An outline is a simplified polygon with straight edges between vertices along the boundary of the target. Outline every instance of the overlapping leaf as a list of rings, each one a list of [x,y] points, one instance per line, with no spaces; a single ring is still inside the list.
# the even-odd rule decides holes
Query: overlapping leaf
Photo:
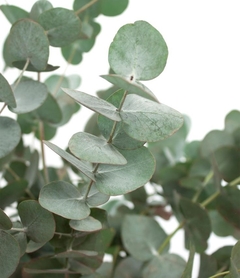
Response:
[[[1,73],[0,76],[0,101],[4,102],[8,105],[14,108],[16,107],[16,101],[11,87],[8,82]]]
[[[77,157],[84,160],[94,163],[111,164],[119,165],[123,165],[127,163],[126,159],[122,155],[114,146],[106,141],[106,140],[84,132],[75,133],[71,138],[69,142],[69,148],[72,153]]]
[[[106,117],[115,121],[121,121],[121,119],[118,112],[116,107],[108,102],[91,95],[75,90],[68,89],[64,88],[63,91],[73,98],[76,101],[90,109],[102,115],[106,116]]]
[[[42,207],[56,214],[60,215],[65,218],[76,220],[80,220],[85,218],[89,216],[90,210],[79,190],[73,185],[69,183],[62,181],[58,181],[50,183],[44,186],[41,191],[39,197],[39,201]]]
[[[20,140],[21,136],[21,130],[18,123],[14,120],[10,118],[6,117],[0,117],[0,131],[1,129],[0,138],[0,158],[2,158],[9,154],[10,152],[14,150],[14,149],[18,144]]]
[[[18,207],[19,215],[24,226],[25,229],[26,227],[26,232],[30,239],[37,243],[46,242],[50,240],[53,236],[55,231],[55,222],[52,214],[48,211],[39,205],[39,203],[35,201],[31,200],[27,200],[20,203]]]
[[[122,0],[121,1],[115,0],[101,0],[101,13],[107,16],[115,16],[120,14],[127,8],[129,0]]]
[[[149,260],[158,255],[158,250],[161,245],[167,236],[163,229],[159,225],[154,219],[149,217],[137,215],[126,215],[123,221],[121,234],[123,243],[127,251],[136,259],[144,262]],[[167,245],[163,252],[168,251],[170,245]]]
[[[12,228],[12,223],[10,219],[2,209],[0,209],[0,230],[8,230]]]
[[[20,256],[20,249],[18,244],[16,240],[13,236],[6,232],[2,230],[0,230],[0,247],[1,245],[0,252],[0,263],[1,275],[3,278],[7,278],[11,276],[11,275],[15,270],[19,262]]]
[[[13,24],[20,19],[27,18],[29,17],[29,13],[21,8],[17,7],[18,6],[8,5],[1,5],[0,8],[3,13],[9,21],[12,25]]]
[[[46,85],[37,81],[29,80],[21,82],[20,82],[16,89],[15,88],[14,93],[17,105],[16,108],[9,107],[9,109],[13,112],[18,114],[27,113],[33,111],[41,106],[47,98],[48,94]]]
[[[71,43],[79,38],[81,30],[81,23],[77,15],[72,11],[67,9],[61,8],[54,8],[45,11],[38,16],[38,21],[43,27],[47,32],[48,40],[49,38],[50,45],[57,47],[61,47]]]
[[[121,154],[125,157],[128,163],[125,165],[120,166],[112,165],[100,165],[97,172],[95,176],[96,182],[96,186],[100,192],[109,195],[120,195],[125,194],[134,190],[142,186],[148,182],[152,176],[154,172],[155,168],[155,161],[152,155],[147,148],[143,147],[133,150],[119,150]]]
[[[92,170],[88,165],[76,158],[74,156],[67,152],[63,150],[57,146],[52,143],[48,142],[45,141],[44,143],[56,153],[62,157],[62,158],[66,160],[74,166],[80,171],[88,177],[93,180],[95,180],[95,178],[92,172]]]
[[[167,138],[175,132],[182,126],[183,122],[183,118],[181,114],[175,110],[165,105],[151,101],[141,97],[133,94],[127,96],[122,109],[120,113],[122,119],[124,123],[123,127],[126,133],[133,138],[142,141],[147,141],[152,142],[161,140]]]
[[[73,229],[84,232],[93,232],[102,229],[102,225],[101,222],[91,216],[89,216],[84,219],[80,220],[71,220],[69,223],[69,224]]]
[[[12,27],[9,35],[7,41],[7,48],[8,56],[11,57],[11,62],[18,61],[25,61],[29,59],[31,64],[39,71],[46,69],[49,53],[49,42],[44,30],[39,24],[31,20],[27,19],[21,19],[15,23]]]
[[[43,13],[43,12],[53,8],[52,4],[49,1],[45,0],[39,0],[35,2],[31,9],[30,14],[30,18],[34,20],[34,21],[38,21],[38,19],[39,15]]]

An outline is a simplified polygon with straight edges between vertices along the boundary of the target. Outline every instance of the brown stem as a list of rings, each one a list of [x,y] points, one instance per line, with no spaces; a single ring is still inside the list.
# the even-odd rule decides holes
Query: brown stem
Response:
[[[91,1],[85,5],[75,12],[75,15],[78,15],[87,9],[98,1],[99,0],[93,0]]]

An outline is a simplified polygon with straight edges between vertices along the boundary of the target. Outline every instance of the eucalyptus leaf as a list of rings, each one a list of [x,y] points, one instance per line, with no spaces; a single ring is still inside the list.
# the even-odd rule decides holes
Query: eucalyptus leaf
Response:
[[[0,247],[1,245],[0,252],[0,261],[1,277],[3,278],[7,278],[11,276],[11,275],[15,270],[19,262],[20,256],[20,249],[18,243],[14,237],[8,233],[2,230],[0,230]]]
[[[84,160],[94,163],[108,164],[119,165],[123,165],[127,163],[126,159],[122,155],[112,144],[107,142],[106,140],[84,132],[75,133],[71,138],[69,142],[69,148],[72,153],[77,157]]]
[[[43,70],[47,67],[47,63],[49,54],[49,42],[44,30],[39,24],[31,20],[27,19],[23,19],[16,22],[12,27],[9,36],[7,40],[7,44],[9,56],[11,56],[11,62],[20,61],[27,61],[28,58],[31,64],[39,71]]]
[[[100,165],[95,176],[96,182],[96,186],[100,192],[109,195],[120,195],[125,194],[134,190],[142,186],[148,182],[152,176],[154,172],[155,168],[155,161],[151,153],[150,153],[146,147],[142,147],[134,150],[119,150],[121,154],[125,157],[128,163],[125,165],[120,166],[112,165]]]
[[[10,219],[5,212],[1,209],[0,210],[0,231],[1,229],[4,230],[10,230],[12,227],[12,223]]]
[[[92,172],[92,169],[85,163],[76,158],[69,153],[63,150],[57,146],[52,143],[45,141],[44,142],[45,144],[64,159],[74,166],[80,171],[84,174],[91,179],[95,181],[95,178]]]
[[[28,18],[29,17],[29,13],[21,8],[20,8],[16,6],[10,5],[1,5],[0,8],[3,13],[9,21],[12,25],[13,24],[17,21],[24,18]]]
[[[36,68],[31,64],[31,63],[27,66],[26,71],[35,72],[47,72],[54,71],[60,67],[58,66],[54,66],[50,64],[47,64],[46,68],[43,71],[42,69],[40,70]],[[16,62],[12,62],[12,65],[17,68],[21,70],[25,67],[26,61],[14,61]]]
[[[226,131],[216,130],[212,130],[205,136],[201,143],[200,150],[201,154],[203,157],[207,157],[210,155],[219,148],[225,146],[230,146],[234,145],[233,137],[228,133]]]
[[[34,20],[34,21],[38,21],[38,19],[39,15],[43,13],[43,12],[53,8],[52,4],[49,1],[45,0],[39,0],[35,2],[31,9],[30,14],[30,18]]]
[[[124,123],[123,127],[126,133],[133,138],[140,141],[147,141],[152,142],[161,140],[167,138],[175,132],[182,126],[183,122],[183,118],[181,114],[175,110],[163,104],[157,103],[133,94],[127,96],[122,109],[120,115]]]
[[[144,262],[148,261],[154,257],[158,256],[158,250],[161,245],[164,241],[166,239],[167,235],[157,222],[152,218],[144,216],[136,215],[126,215],[124,219],[123,219],[121,235],[124,246],[129,253],[136,259]],[[167,252],[169,248],[168,244],[163,251]]]
[[[102,225],[101,222],[91,216],[89,216],[84,219],[80,220],[70,220],[69,224],[72,229],[80,231],[85,232],[94,232],[98,230],[102,229]]]
[[[47,97],[44,102],[38,109],[34,111],[34,114],[38,116],[41,120],[47,122],[51,124],[57,124],[61,122],[62,120],[62,112],[60,107],[56,100],[52,95],[48,93]]]
[[[136,80],[131,80],[131,76],[130,79],[128,79],[124,76],[122,76],[114,74],[111,74],[107,75],[101,75],[101,77],[120,88],[121,88],[129,92],[130,93],[136,94],[146,98],[154,101],[159,102],[156,96],[143,84]]]
[[[115,16],[120,14],[127,8],[129,0],[120,0],[122,1],[114,0],[101,0],[101,12],[103,15],[110,16]]]
[[[8,105],[14,108],[16,107],[16,102],[12,89],[7,80],[6,80],[2,74],[0,74],[0,100],[1,102],[5,102]]]
[[[166,64],[168,53],[168,48],[161,34],[151,25],[145,21],[137,21],[133,24],[127,24],[120,28],[113,40],[109,49],[109,64],[116,74],[127,77],[134,80],[149,80],[158,76],[163,70]]]
[[[8,107],[10,108],[8,109],[17,114],[27,113],[32,111],[38,108],[43,104],[46,99],[48,95],[47,89],[46,85],[37,81],[30,80],[26,81],[20,82],[16,89],[14,91],[15,98],[17,103],[17,107],[16,108]]]
[[[208,215],[206,211],[200,205],[189,200],[185,198],[181,198],[179,203],[179,207],[182,214],[185,219],[186,222],[184,226],[185,230],[185,240],[186,240],[185,244],[189,249],[190,241],[194,244],[196,252],[202,253],[207,247],[207,241],[210,235],[211,231],[211,223]]]
[[[39,202],[41,206],[50,211],[63,217],[70,219],[76,220],[80,220],[85,218],[90,215],[90,210],[79,190],[73,185],[69,183],[62,181],[55,181],[44,186],[41,190],[39,197]]]
[[[116,107],[106,101],[82,92],[75,90],[68,89],[64,88],[61,89],[76,101],[85,106],[93,111],[97,112],[102,115],[106,116],[106,117],[115,121],[121,121],[121,119],[118,112]]]
[[[4,209],[5,207],[9,206],[15,202],[16,202],[23,196],[28,185],[28,182],[25,180],[20,180],[13,181],[9,183],[4,187],[0,189],[0,208]]]
[[[127,257],[120,261],[115,270],[114,274],[114,278],[126,278],[130,277],[133,278],[137,278],[141,277],[141,274],[142,262],[139,261],[130,256]]]
[[[53,236],[55,231],[55,222],[52,214],[48,211],[39,205],[39,203],[35,201],[31,200],[27,200],[20,203],[18,207],[18,212],[27,234],[31,240],[38,243],[45,242],[49,241]]]
[[[240,266],[240,241],[238,241],[234,246],[231,253],[230,263],[231,261],[230,268],[230,277],[233,278],[239,278],[240,276],[239,270]]]
[[[2,158],[9,154],[9,153],[13,151],[18,144],[21,138],[21,130],[19,124],[13,119],[8,117],[4,117],[0,116],[0,131],[1,129],[0,138],[0,158]]]
[[[165,277],[172,278],[178,278],[179,274],[183,273],[184,270],[186,266],[186,262],[179,255],[173,254],[165,254],[161,256],[156,256],[150,260],[143,269],[142,273],[142,277],[145,278],[167,278]]]
[[[91,206],[95,207],[101,205],[105,203],[109,200],[110,196],[102,193],[94,186],[92,186],[88,194],[87,201],[88,205]]]
[[[54,8],[47,10],[40,14],[38,18],[38,21],[43,27],[46,30],[50,45],[57,47],[61,47],[71,43],[77,39],[78,39],[81,31],[81,23],[77,15],[73,11],[63,8]]]
[[[227,114],[225,118],[225,131],[227,131],[229,133],[233,133],[236,129],[240,128],[240,111],[236,110],[233,110]]]

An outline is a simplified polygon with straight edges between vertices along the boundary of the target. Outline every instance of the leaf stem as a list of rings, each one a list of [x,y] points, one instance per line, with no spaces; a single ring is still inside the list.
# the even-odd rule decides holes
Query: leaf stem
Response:
[[[214,174],[215,173],[211,170],[205,178],[203,182],[203,183],[202,187],[198,190],[192,199],[193,202],[196,202],[200,195],[203,190],[212,178]]]
[[[111,143],[113,139],[113,138],[116,128],[118,122],[116,121],[115,120],[109,137],[109,138],[107,142],[107,143]],[[117,111],[120,112],[121,110],[125,100],[128,92],[126,91],[125,91],[122,99],[120,103],[119,108],[117,108]]]
[[[84,197],[85,202],[87,198],[92,186],[94,182],[95,181],[91,180],[88,186],[88,188]],[[100,164],[98,162],[95,166],[94,171],[93,169],[93,174],[95,174],[96,173],[98,168]]]
[[[26,233],[26,228],[16,228],[12,227],[11,230],[12,231],[22,232]]]
[[[99,0],[93,0],[91,1],[85,5],[75,12],[75,15],[78,15],[87,9],[98,1]]]
[[[228,184],[230,186],[235,186],[239,184],[240,182],[240,177],[239,177],[235,179]]]
[[[210,196],[204,201],[200,204],[202,207],[205,207],[215,199],[217,198],[220,193],[220,191],[216,191],[215,193]]]
[[[44,130],[43,123],[41,120],[39,123],[39,132],[40,136],[41,150],[43,166],[44,175],[45,183],[48,184],[49,182],[49,178],[47,169],[46,164],[45,152],[44,145],[43,140],[44,142]]]
[[[214,275],[209,277],[210,278],[214,278],[222,276],[230,273],[230,271],[223,271],[225,272],[218,273]]]
[[[20,178],[13,169],[11,169],[7,164],[4,168],[17,180],[20,180]]]
[[[71,239],[72,235],[71,234],[56,232],[54,232],[55,235],[59,235],[60,237],[65,236],[66,237],[70,237]]]
[[[170,234],[169,234],[161,245],[158,250],[158,253],[161,254],[164,250],[165,248],[172,238],[177,232],[179,230],[184,226],[186,221],[184,221],[186,220],[182,221],[174,231]]]

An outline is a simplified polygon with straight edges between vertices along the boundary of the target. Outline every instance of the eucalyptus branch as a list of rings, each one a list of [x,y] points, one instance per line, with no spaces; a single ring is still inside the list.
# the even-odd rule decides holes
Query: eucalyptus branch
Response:
[[[214,174],[215,173],[211,170],[205,178],[203,182],[203,184],[201,188],[197,191],[192,199],[193,202],[196,202],[203,190],[212,178]]]
[[[4,167],[16,180],[20,180],[20,178],[14,170],[12,169],[7,165]]]
[[[16,228],[12,227],[11,230],[12,231],[22,232],[26,233],[26,228]]]
[[[90,191],[92,186],[94,182],[95,181],[91,180],[88,186],[86,193],[84,197],[84,200],[86,200]],[[94,171],[93,169],[93,174],[95,174],[96,173],[98,168],[100,164],[98,162],[95,166]]]
[[[72,236],[72,234],[63,233],[59,232],[54,232],[54,234],[59,236],[62,237],[62,236],[69,237],[71,238]]]
[[[78,15],[87,9],[98,1],[99,0],[93,0],[91,1],[85,5],[75,12],[75,15]]]
[[[184,226],[186,221],[184,221],[186,220],[182,221],[179,225],[172,233],[168,235],[160,247],[159,246],[158,253],[161,254],[165,248],[172,238],[177,232],[179,230]]]
[[[44,129],[42,121],[40,121],[39,124],[39,132],[40,136],[41,150],[43,166],[44,176],[45,182],[46,184],[49,183],[49,178],[47,169],[46,164],[45,154],[44,143],[43,144],[44,138]]]
[[[210,196],[204,201],[200,204],[202,207],[205,207],[210,203],[217,198],[220,193],[220,191],[216,191],[215,193]]]
[[[214,278],[229,274],[231,272],[229,271],[223,271],[225,272],[218,273],[214,275],[209,277],[210,278]],[[240,270],[237,271],[240,272]]]
[[[235,186],[239,184],[240,182],[240,177],[238,177],[232,181],[227,185],[231,186]]]

